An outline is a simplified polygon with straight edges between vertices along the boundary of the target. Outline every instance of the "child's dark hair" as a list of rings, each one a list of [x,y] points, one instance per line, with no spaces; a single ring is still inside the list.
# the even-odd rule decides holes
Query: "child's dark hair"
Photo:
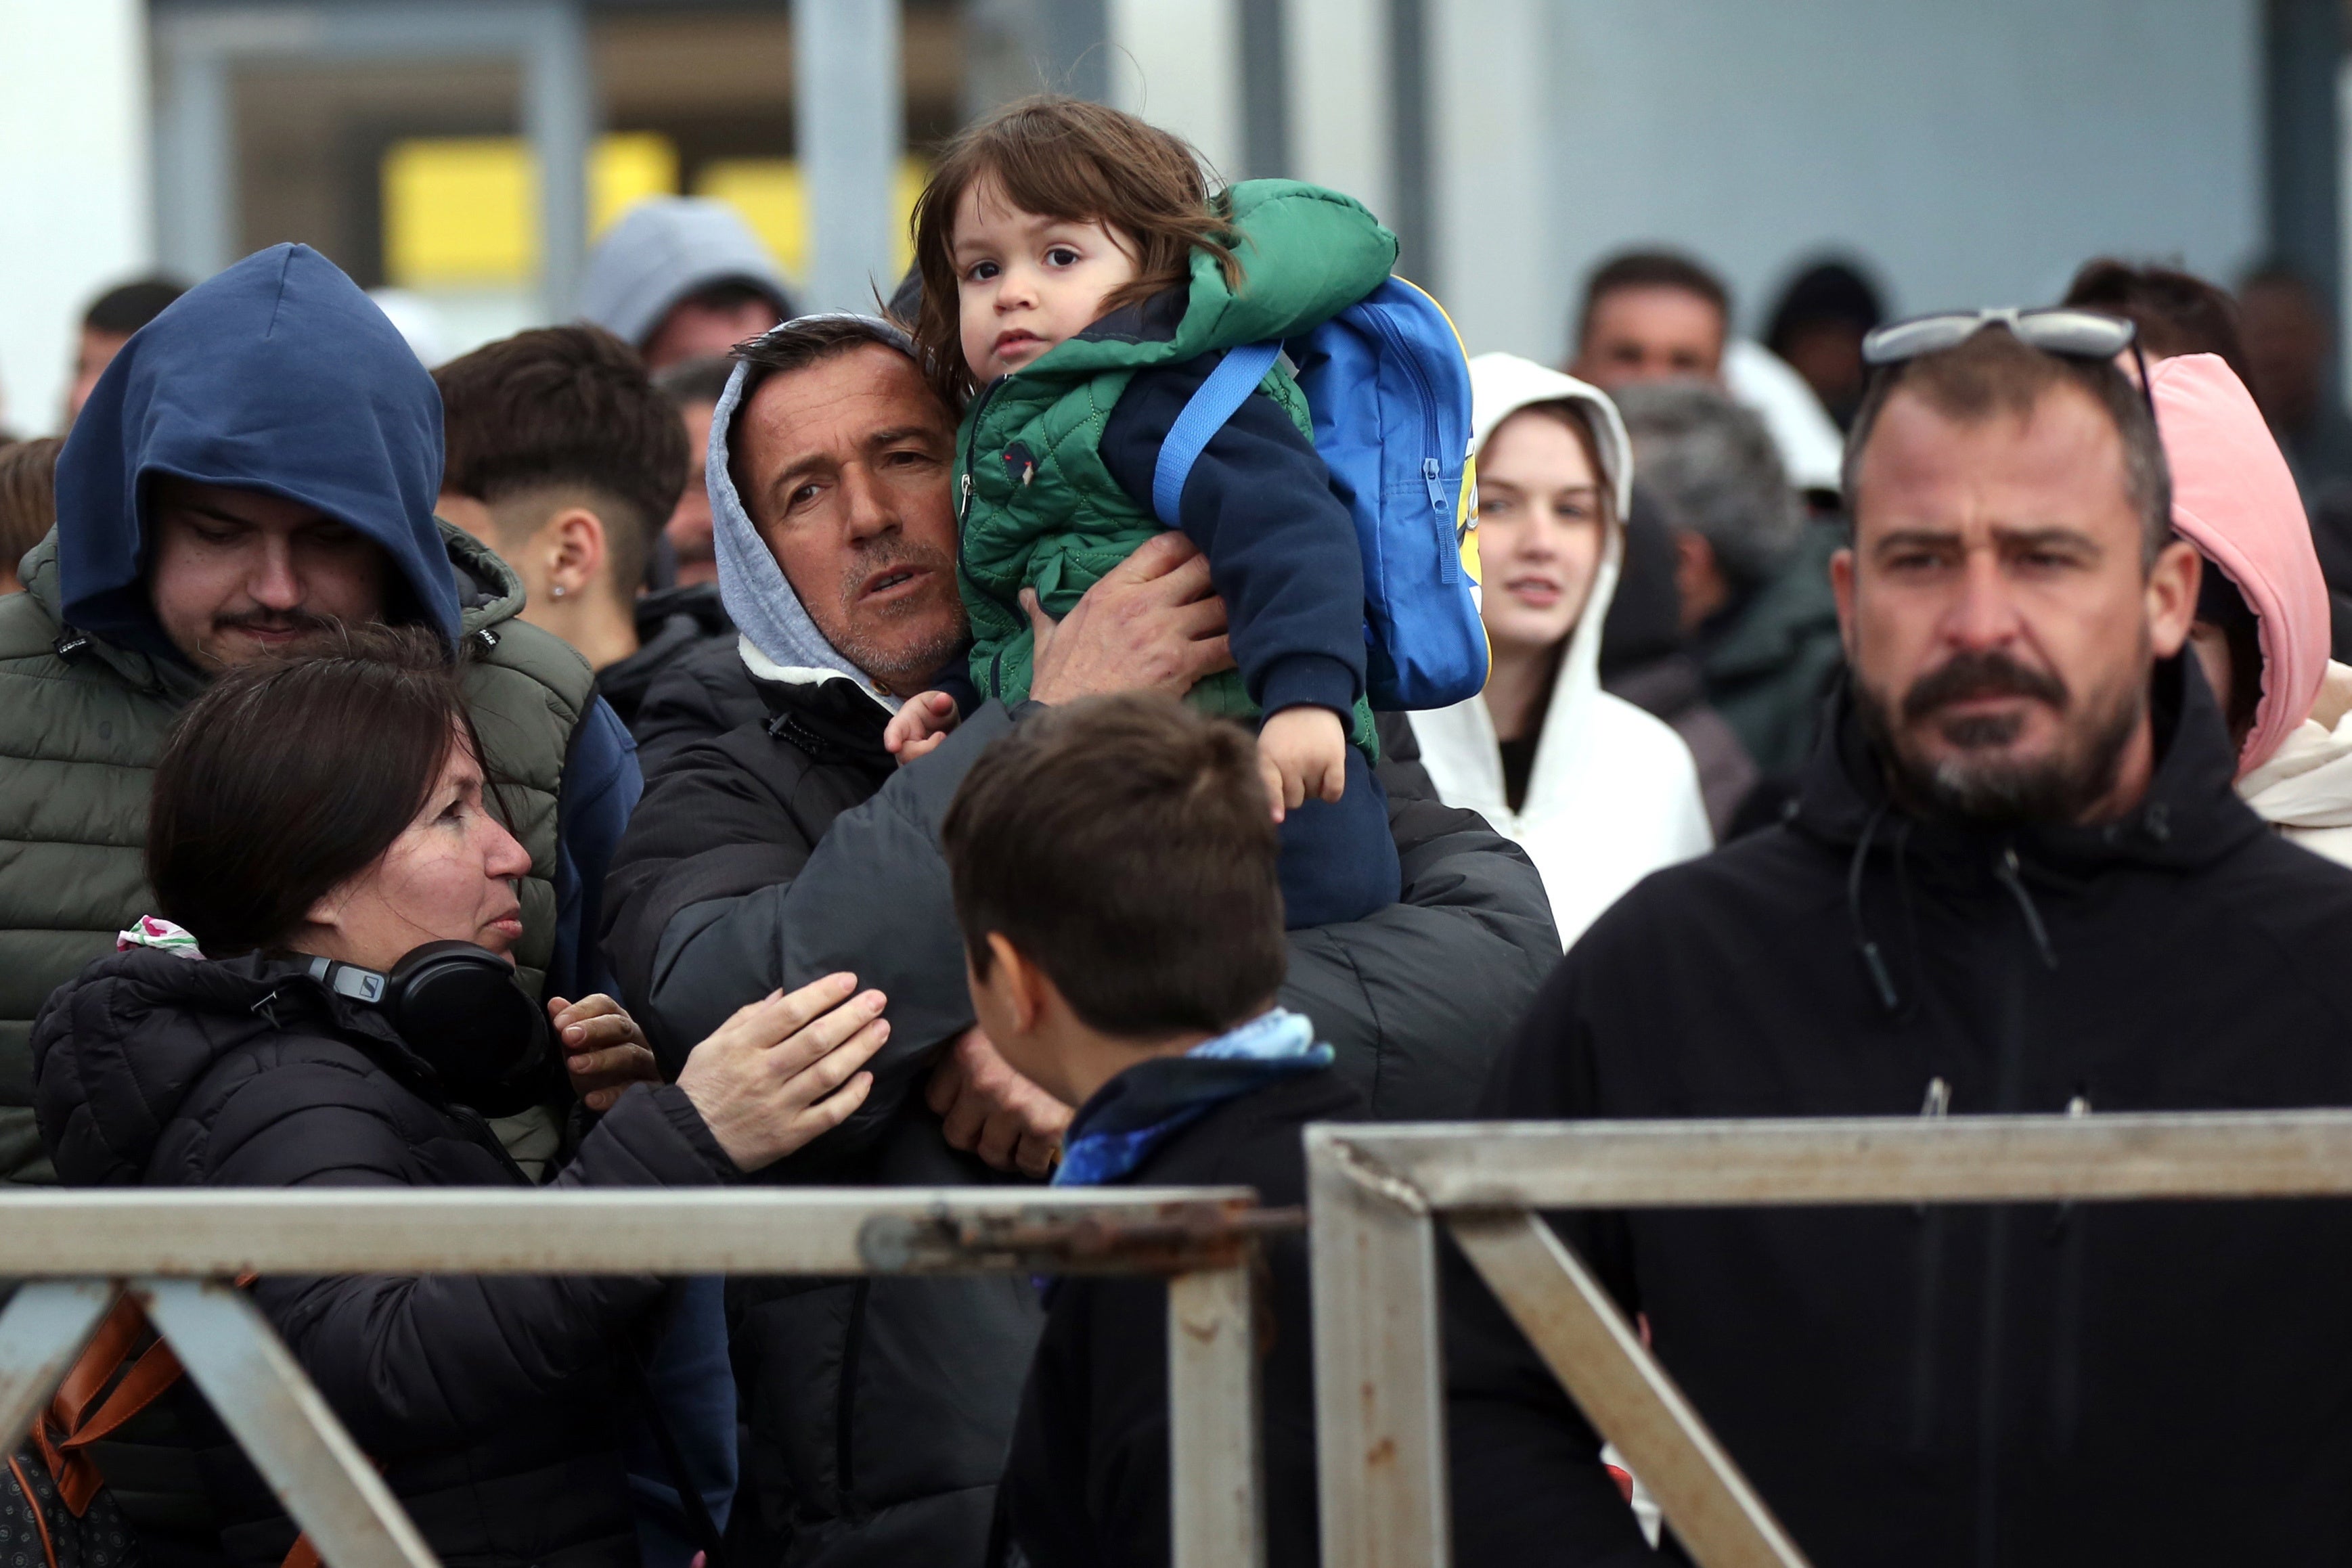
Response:
[[[1213,208],[1198,155],[1184,140],[1121,111],[1079,99],[1047,94],[1017,101],[966,129],[949,143],[915,206],[911,221],[922,301],[912,330],[935,384],[950,407],[960,409],[976,388],[961,343],[958,278],[953,254],[955,215],[964,193],[982,182],[992,183],[1012,206],[1047,217],[1106,225],[1136,245],[1139,277],[1105,301],[1106,311],[1139,302],[1186,280],[1196,248],[1215,256],[1231,287],[1240,285],[1233,229]]]
[[[1145,1040],[1192,1030],[1223,1032],[1270,1005],[1287,967],[1276,831],[1250,735],[1160,695],[1130,695],[1085,699],[1031,716],[983,751],[963,781],[941,828],[957,915],[973,970],[985,977],[992,964],[987,936],[998,933],[1048,975],[1082,1022],[1111,1036]]]

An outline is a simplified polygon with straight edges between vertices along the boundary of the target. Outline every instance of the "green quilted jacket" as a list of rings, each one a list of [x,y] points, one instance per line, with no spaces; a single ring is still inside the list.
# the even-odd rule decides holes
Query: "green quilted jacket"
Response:
[[[1032,631],[1019,602],[1020,589],[1033,587],[1049,615],[1066,616],[1087,589],[1163,527],[1121,488],[1102,460],[1099,442],[1113,409],[1137,371],[1313,329],[1366,296],[1389,277],[1397,242],[1360,203],[1338,193],[1295,182],[1266,180],[1237,183],[1217,200],[1243,237],[1235,252],[1244,277],[1231,288],[1213,256],[1195,253],[1184,312],[1172,338],[1159,341],[1137,336],[1138,312],[1119,310],[981,392],[960,429],[956,478],[961,545],[960,580],[974,637],[971,669],[980,695],[1013,704],[1026,698],[1032,675]],[[1257,713],[1237,674],[1228,672],[1196,685],[1191,700],[1211,712],[1248,718]],[[1277,364],[1259,387],[1311,436],[1306,400],[1286,371]],[[1359,700],[1353,739],[1369,751],[1375,747],[1370,707]]]
[[[173,722],[202,688],[193,671],[89,637],[68,633],[58,619],[59,590],[55,532],[24,559],[25,592],[0,598],[0,1182],[51,1181],[31,1111],[30,1024],[52,990],[112,947],[114,934],[152,908],[142,869],[151,775]],[[524,594],[511,570],[473,538],[443,524],[441,533],[455,560],[493,596],[462,615],[463,634],[490,644],[466,676],[473,712],[495,775],[512,780],[516,835],[532,855],[532,869],[520,890],[526,931],[516,951],[521,979],[535,994],[555,946],[558,786],[571,737],[593,697],[593,674],[579,655],[553,636],[515,619]]]

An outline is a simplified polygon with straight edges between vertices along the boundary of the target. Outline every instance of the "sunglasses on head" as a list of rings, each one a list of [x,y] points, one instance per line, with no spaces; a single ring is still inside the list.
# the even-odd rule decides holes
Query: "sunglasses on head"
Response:
[[[1877,370],[1955,348],[1988,326],[2001,326],[2027,346],[2057,357],[2110,362],[2128,348],[2137,368],[2137,387],[2153,417],[2154,406],[2148,387],[2147,362],[2137,344],[2136,324],[2128,319],[2092,310],[2059,307],[2027,309],[2006,308],[1927,315],[1881,326],[1865,334],[1861,351],[1866,364]]]
[[[2137,334],[2133,321],[2095,311],[2063,307],[2023,310],[2011,308],[1928,315],[1881,326],[1864,335],[1862,356],[1871,366],[1885,366],[1955,348],[1986,327],[1999,324],[2030,347],[2062,357],[2109,361],[2134,344]]]

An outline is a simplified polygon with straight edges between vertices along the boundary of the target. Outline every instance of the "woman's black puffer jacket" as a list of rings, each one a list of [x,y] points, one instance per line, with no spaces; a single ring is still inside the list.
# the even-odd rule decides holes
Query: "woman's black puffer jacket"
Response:
[[[431,1070],[405,1047],[380,1013],[331,993],[291,962],[252,957],[203,962],[152,949],[131,949],[98,961],[53,995],[34,1030],[35,1091],[41,1134],[62,1182],[83,1186],[506,1186],[528,1185],[481,1119],[441,1096]],[[620,1443],[628,1402],[617,1359],[665,1288],[653,1277],[368,1277],[264,1278],[254,1297],[445,1563],[468,1567],[637,1568]],[[182,1443],[195,1445],[206,1509],[142,1479],[159,1473],[151,1451],[134,1479],[98,1457],[135,1522],[150,1513],[175,1537],[164,1557],[204,1558],[206,1513],[228,1563],[277,1568],[297,1531],[184,1383],[156,1413]],[[731,1181],[737,1172],[682,1091],[633,1088],[588,1135],[554,1186],[697,1187]]]

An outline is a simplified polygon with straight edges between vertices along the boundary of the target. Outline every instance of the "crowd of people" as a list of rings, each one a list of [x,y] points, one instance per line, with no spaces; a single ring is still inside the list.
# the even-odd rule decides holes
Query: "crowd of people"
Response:
[[[1180,140],[1098,105],[1044,98],[987,118],[948,147],[916,212],[916,267],[886,309],[799,316],[766,253],[725,207],[674,198],[630,213],[593,255],[579,322],[523,331],[428,369],[383,309],[315,250],[278,245],[186,290],[156,279],[109,292],[86,319],[66,436],[0,445],[0,1176],[79,1186],[1252,1186],[1269,1205],[1303,1201],[1302,1127],[1316,1121],[1961,1114],[2352,1105],[2352,977],[2328,960],[2352,895],[2352,426],[2325,390],[2326,316],[2293,276],[2260,271],[2236,295],[2176,269],[2094,259],[2059,303],[1888,322],[1872,281],[1836,262],[1804,273],[1749,343],[1720,280],[1686,256],[1629,251],[1591,275],[1567,358],[1485,352],[1466,363],[1468,463],[1427,483],[1475,543],[1488,671],[1459,701],[1390,712],[1366,630],[1364,547],[1293,370],[1246,353],[1315,330],[1387,282],[1395,240],[1348,196],[1286,181],[1213,188]],[[1814,1563],[2336,1562],[2352,1551],[2352,1281],[2340,1205],[1599,1212],[1552,1216]],[[1170,1547],[1165,1294],[1149,1279],[263,1278],[251,1294],[445,1562],[562,1567],[1164,1563]],[[134,1375],[135,1333],[77,1376],[0,1479],[0,1546],[29,1567],[82,1529],[170,1568],[299,1563],[299,1530],[193,1387]],[[1444,1279],[1455,1554],[1471,1564],[1679,1561],[1679,1548],[1483,1283],[1450,1254]],[[1261,1341],[1269,1561],[1311,1564],[1318,1542],[1307,1244],[1267,1243]],[[1249,366],[1222,424],[1192,422],[1227,363]]]

